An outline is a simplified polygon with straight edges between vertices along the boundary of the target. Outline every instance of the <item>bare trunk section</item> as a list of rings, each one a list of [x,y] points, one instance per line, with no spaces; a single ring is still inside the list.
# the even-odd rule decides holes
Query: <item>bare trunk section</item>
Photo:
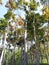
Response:
[[[24,65],[28,65],[27,53],[27,40],[26,42],[27,34],[27,21],[25,27],[24,39]]]
[[[27,59],[27,45],[25,41],[25,45],[24,45],[25,47],[24,47],[24,65],[28,65],[28,59]],[[26,40],[25,40],[26,41]]]
[[[12,59],[12,65],[15,65],[15,46],[14,44],[14,48],[12,52],[12,56],[11,61]]]
[[[2,37],[2,46],[3,44],[2,50],[3,48],[1,55],[0,61],[0,65],[3,65],[4,64],[5,56],[5,47],[4,46],[5,42],[4,44],[5,40],[5,31]]]

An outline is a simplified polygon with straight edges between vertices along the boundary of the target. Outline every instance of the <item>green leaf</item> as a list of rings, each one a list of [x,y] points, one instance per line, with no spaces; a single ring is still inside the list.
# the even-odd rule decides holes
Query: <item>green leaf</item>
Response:
[[[8,11],[4,16],[6,19],[10,19],[12,15],[12,11]]]

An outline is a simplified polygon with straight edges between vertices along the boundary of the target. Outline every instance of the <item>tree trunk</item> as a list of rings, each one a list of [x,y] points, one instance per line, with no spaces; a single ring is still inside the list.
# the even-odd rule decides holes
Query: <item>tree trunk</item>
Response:
[[[27,40],[26,42],[27,34],[27,28],[26,30],[27,26],[27,21],[25,27],[24,39],[24,65],[28,65],[27,53]]]
[[[14,48],[12,52],[12,65],[15,65],[15,46],[14,44]]]
[[[24,65],[28,65],[27,53],[27,46],[25,42],[24,53]]]
[[[4,61],[5,57],[4,58],[5,49],[4,45],[5,45],[4,41],[5,43],[5,32],[2,33],[4,33],[2,38],[2,42],[3,48],[2,46],[4,53],[3,54],[2,61],[1,61],[3,65]]]
[[[5,38],[5,34],[4,32],[2,39],[3,49],[4,47]]]
[[[39,56],[40,58],[39,54],[38,45],[36,44],[38,44],[37,40],[38,42],[37,37],[37,36],[35,24],[35,14],[34,17],[33,25],[34,29],[34,37],[36,50],[35,53],[35,58],[36,56],[35,60],[36,59],[35,63],[37,64],[35,65],[40,65],[39,62]]]

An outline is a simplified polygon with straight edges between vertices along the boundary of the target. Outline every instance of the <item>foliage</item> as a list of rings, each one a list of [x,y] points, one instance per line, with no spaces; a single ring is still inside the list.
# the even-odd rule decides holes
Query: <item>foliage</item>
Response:
[[[5,19],[0,19],[0,32],[6,29],[8,23],[7,22]]]
[[[30,0],[30,9],[32,10],[36,10],[37,8],[38,5],[39,7],[39,3],[38,3],[34,0]]]
[[[2,4],[2,0],[0,0],[0,4]]]
[[[17,39],[17,38],[13,32],[13,35],[11,31],[10,33],[9,31],[8,36],[6,40],[7,42],[11,42],[13,44]]]
[[[5,6],[6,7],[12,10],[12,9],[16,9],[17,7],[17,3],[13,0],[9,0]]]
[[[8,11],[4,16],[6,19],[10,19],[12,15],[12,11]]]
[[[6,49],[6,52],[5,59],[6,57],[5,62],[4,64],[6,65],[10,64],[8,65],[13,65],[11,64],[12,62],[12,52],[10,50]],[[15,51],[15,62],[16,60],[15,64],[18,65],[20,64],[19,59],[20,61],[20,50],[16,50],[18,51]]]
[[[36,46],[33,45],[32,49],[33,47],[32,52],[30,49],[29,54],[30,52],[33,53],[35,55],[36,55],[35,52],[36,50],[37,52],[36,48],[38,48],[39,52],[42,54],[46,55],[47,53],[48,52],[44,49],[44,45],[45,41],[46,41],[44,36],[45,32],[44,28],[42,28],[43,24],[45,24],[45,21],[46,23],[49,19],[49,10],[47,6],[43,7],[42,11],[42,15],[38,14],[40,13],[35,13],[35,12],[38,8],[39,4],[40,6],[39,2],[36,2],[36,0],[30,0],[30,2],[27,2],[24,0],[25,1],[21,0],[13,1],[15,0],[10,0],[6,3],[5,7],[9,8],[8,9],[7,13],[4,15],[4,18],[6,19],[1,19],[0,22],[0,31],[5,31],[7,26],[7,33],[6,31],[7,35],[7,36],[6,40],[8,44],[9,43],[13,45],[14,45],[15,42],[18,46],[19,44],[19,47],[22,47],[23,44],[25,39],[24,38],[24,34],[26,29],[27,31],[27,42],[28,40],[33,41],[34,40],[36,44],[34,45]],[[26,15],[25,16],[25,21],[24,23],[24,19],[23,19],[19,16],[17,16],[21,18],[20,19],[15,17],[18,15],[14,14],[15,10],[18,10],[16,9],[20,9],[24,11]],[[20,59],[20,54],[21,56],[20,51],[18,51],[16,52],[15,50],[15,55],[16,65],[20,65],[20,61],[19,63]],[[6,54],[6,58],[8,62],[9,60],[8,64],[9,62],[9,65],[11,65],[11,56],[12,56],[11,52],[9,52]],[[44,61],[43,59],[43,63],[47,63],[47,62],[46,58]],[[44,4],[46,0],[43,0]],[[21,28],[18,28],[19,25]],[[13,25],[13,21],[15,24]],[[12,24],[12,25],[10,24],[11,22]],[[45,50],[44,52],[42,51]],[[36,36],[36,40],[35,38]],[[39,45],[40,43],[40,47]],[[42,0],[41,1],[42,3]],[[38,61],[38,58],[37,59]]]
[[[32,37],[32,39],[34,39],[34,25],[35,25],[36,28],[36,33],[38,36],[42,36],[44,34],[44,30],[42,29],[39,29],[44,24],[45,21],[43,20],[43,16],[40,16],[40,14],[36,14],[34,12],[33,13],[28,14],[28,16],[26,16],[26,20],[27,20],[27,31],[28,31],[28,37],[30,35],[30,37]],[[36,20],[34,21],[34,19]],[[34,15],[35,15],[35,18]],[[33,22],[35,22],[33,23]],[[34,24],[35,23],[35,24]],[[29,38],[29,37],[28,38]]]

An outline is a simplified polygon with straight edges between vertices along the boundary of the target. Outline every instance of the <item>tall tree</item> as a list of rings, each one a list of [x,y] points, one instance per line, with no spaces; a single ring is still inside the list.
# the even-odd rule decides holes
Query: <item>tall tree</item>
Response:
[[[24,8],[26,13],[26,17],[27,27],[27,39],[30,40],[34,40],[35,41],[36,53],[36,64],[39,65],[40,60],[39,59],[40,55],[39,54],[39,48],[38,43],[39,45],[39,40],[45,39],[44,38],[44,30],[39,28],[44,24],[46,20],[45,19],[46,17],[42,14],[41,16],[38,12],[36,15],[35,11],[36,11],[39,4],[39,3],[34,0],[30,0],[30,2],[28,6],[27,5],[28,9],[27,11],[27,9],[24,5]]]
[[[44,0],[43,0],[41,0],[41,3],[43,2],[43,8],[43,13],[46,20],[48,24],[48,26],[46,30],[47,30],[47,36],[46,34],[47,38],[46,36],[47,40],[47,46],[48,48],[49,40],[48,35],[49,37],[48,33],[49,35],[48,29],[49,31],[49,0],[46,0],[45,1],[45,2],[42,1],[44,1]],[[47,54],[47,61],[48,59],[48,52]]]
[[[5,36],[6,32],[7,24],[8,24],[6,20],[4,19],[0,19],[0,34],[2,37],[2,46],[3,44],[2,50],[3,48],[1,55],[1,65],[3,60],[4,63],[4,55],[3,57],[5,50],[5,46],[4,48],[5,43],[5,39],[6,35]]]

